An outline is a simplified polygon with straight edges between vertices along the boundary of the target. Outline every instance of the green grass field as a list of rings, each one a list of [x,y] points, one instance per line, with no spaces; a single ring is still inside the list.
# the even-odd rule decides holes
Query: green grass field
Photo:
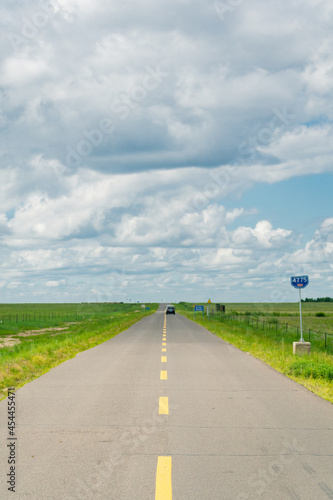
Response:
[[[0,309],[1,319],[4,315],[4,322],[0,323],[0,400],[6,396],[6,389],[11,386],[17,388],[38,377],[64,361],[73,357],[78,353],[101,343],[105,341],[124,330],[142,318],[156,311],[158,304],[147,304],[148,310],[141,308],[141,304],[97,304],[46,304],[2,305]]]
[[[262,360],[274,368],[300,383],[322,397],[333,403],[333,336],[327,336],[329,340],[325,347],[324,336],[311,333],[311,355],[296,356],[292,355],[292,342],[299,340],[299,333],[296,328],[299,324],[299,313],[298,304],[226,304],[226,315],[218,313],[213,314],[214,306],[210,305],[210,316],[207,318],[207,304],[196,304],[205,306],[205,316],[198,312],[194,317],[192,304],[182,302],[177,307],[177,312],[200,324],[226,341]],[[333,333],[333,303],[305,303],[303,323],[306,328],[316,328],[320,332],[328,332]],[[295,327],[285,327],[286,322],[295,323]],[[325,312],[325,317],[316,317],[317,312]],[[304,333],[305,341],[308,333],[305,329]]]
[[[239,314],[243,314],[250,313],[254,315],[269,316],[269,315],[276,316],[294,316],[299,317],[299,301],[294,303],[225,303],[226,307],[226,313],[230,314],[235,311]],[[316,313],[320,312],[324,312],[326,316],[330,317],[333,321],[333,302],[323,302],[319,303],[315,302],[302,302],[302,312],[304,317],[311,316],[315,316]],[[207,306],[206,302],[204,305]]]
[[[268,320],[275,319],[279,322],[292,324],[296,327],[300,325],[299,312],[299,302],[293,303],[225,303],[226,309],[226,315],[249,315],[262,319],[267,318]],[[321,332],[333,333],[333,303],[325,302],[321,303],[309,302],[307,303],[302,303],[302,309],[303,327],[305,330],[309,329]],[[179,305],[189,311],[193,311],[193,304],[183,302]],[[195,303],[198,305],[204,305],[206,315],[207,307],[207,303]],[[211,312],[216,309],[213,303],[210,307]],[[315,316],[319,313],[324,313],[324,316],[320,317]]]

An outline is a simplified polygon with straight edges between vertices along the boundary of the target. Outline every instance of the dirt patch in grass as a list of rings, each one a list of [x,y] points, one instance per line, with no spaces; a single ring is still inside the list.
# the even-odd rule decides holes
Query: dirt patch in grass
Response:
[[[7,338],[0,338],[0,348],[8,347],[12,347],[17,344],[21,342],[19,341],[21,340],[9,337],[5,337]]]
[[[30,336],[39,335],[46,333],[57,332],[62,332],[67,330],[69,328],[65,327],[53,327],[51,328],[47,328],[36,330],[27,330],[24,332],[23,332],[16,334],[20,337],[26,337]]]
[[[20,343],[21,343],[21,338],[34,336],[38,336],[47,333],[51,333],[53,337],[54,335],[58,335],[67,331],[69,327],[54,327],[50,328],[45,328],[37,330],[27,330],[23,332],[18,333],[15,337],[0,337],[0,348],[12,347]],[[29,341],[29,339],[26,340]]]

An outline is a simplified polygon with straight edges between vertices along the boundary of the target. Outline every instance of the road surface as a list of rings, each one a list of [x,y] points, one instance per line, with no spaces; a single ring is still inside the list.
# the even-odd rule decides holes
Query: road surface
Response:
[[[249,355],[234,348],[198,325],[177,314],[165,316],[162,309],[108,341],[65,362],[38,379],[16,391],[16,441],[9,441],[6,416],[8,400],[0,401],[1,468],[0,499],[24,499],[205,500],[242,500],[246,499],[293,500],[333,499],[333,406]],[[10,467],[7,462],[11,448],[12,444],[17,461],[15,465],[15,493],[8,491],[7,476]]]

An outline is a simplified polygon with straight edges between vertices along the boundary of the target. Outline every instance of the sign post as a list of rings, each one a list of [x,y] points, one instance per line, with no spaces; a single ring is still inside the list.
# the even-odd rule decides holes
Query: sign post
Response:
[[[209,299],[208,298],[207,312],[207,316],[209,319],[209,304],[211,304],[211,300]]]
[[[305,342],[303,337],[302,324],[302,317],[301,296],[301,289],[306,287],[309,283],[309,277],[306,275],[302,276],[292,276],[291,279],[291,284],[294,288],[299,289],[299,301],[300,317],[300,321],[301,337],[300,342],[303,343]]]
[[[195,315],[195,311],[199,311],[202,312],[204,318],[204,306],[195,305],[194,309],[194,313]]]

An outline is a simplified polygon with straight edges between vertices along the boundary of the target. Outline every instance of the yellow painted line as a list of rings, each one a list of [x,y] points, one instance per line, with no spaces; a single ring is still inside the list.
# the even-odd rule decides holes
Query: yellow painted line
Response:
[[[166,348],[162,348],[162,352],[166,352],[168,350]]]
[[[167,357],[166,356],[162,356],[161,358],[161,362],[167,362]]]
[[[168,415],[169,413],[168,397],[160,397],[159,400],[159,414],[163,414]]]
[[[166,346],[166,342],[162,342],[162,346]]]
[[[159,456],[158,459],[156,477],[156,483],[155,500],[172,500],[172,457]]]
[[[160,380],[167,380],[167,371],[161,371],[160,374]]]

